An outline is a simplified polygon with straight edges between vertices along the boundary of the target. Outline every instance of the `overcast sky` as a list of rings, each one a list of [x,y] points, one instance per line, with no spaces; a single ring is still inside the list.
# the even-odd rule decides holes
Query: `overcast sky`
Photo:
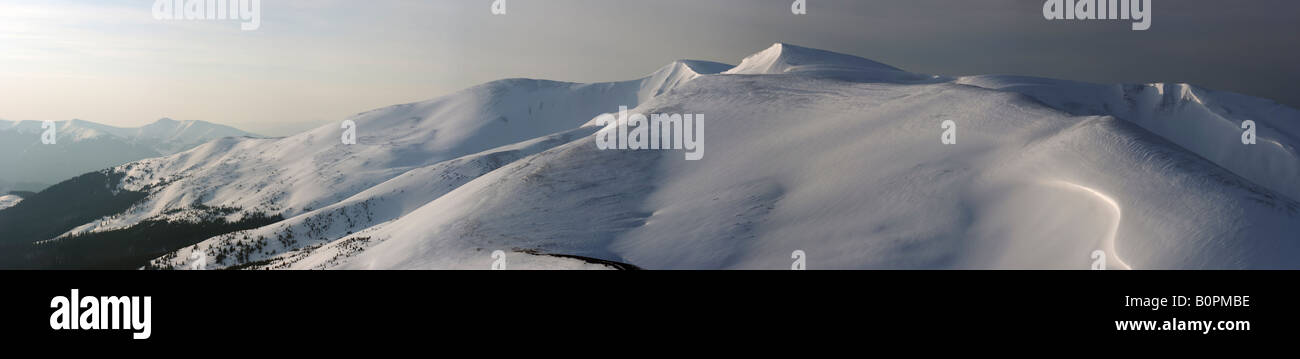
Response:
[[[808,15],[791,15],[789,0],[507,0],[507,14],[492,16],[489,0],[263,0],[261,28],[242,32],[237,21],[158,21],[152,17],[153,0],[0,0],[0,118],[11,120],[63,120],[76,118],[122,126],[140,126],[162,117],[223,123],[269,135],[285,135],[374,108],[429,99],[483,82],[514,76],[580,82],[626,80],[642,76],[677,58],[733,63],[778,41],[866,57],[914,72],[948,75],[1019,74],[1108,83],[1184,82],[1268,98],[1300,108],[1300,0],[1155,0],[1152,27],[1147,31],[1132,31],[1128,21],[1048,21],[1042,18],[1043,0],[912,0],[850,1],[808,0]]]

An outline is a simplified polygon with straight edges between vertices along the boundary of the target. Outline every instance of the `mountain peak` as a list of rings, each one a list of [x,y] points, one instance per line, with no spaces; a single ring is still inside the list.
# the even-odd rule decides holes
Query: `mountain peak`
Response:
[[[136,132],[165,131],[173,131],[182,124],[180,122],[170,118],[164,117],[146,125],[137,128]]]
[[[726,72],[732,74],[775,74],[805,72],[838,71],[903,71],[897,68],[875,61],[855,56],[778,42],[764,50],[749,56],[742,60],[741,64]]]
[[[701,75],[708,75],[721,73],[734,67],[733,65],[709,61],[681,59],[682,60],[676,60],[660,68],[648,76],[651,78],[664,77],[688,76],[693,77]]]
[[[677,60],[666,67],[679,67],[687,69],[695,73],[700,75],[717,74],[728,70],[735,67],[732,65],[709,61],[681,59],[683,60]]]
[[[856,56],[777,42],[766,49],[747,57],[736,67],[722,73],[747,75],[766,74],[789,74],[854,81],[878,82],[925,82],[939,80],[938,77],[907,72],[893,66]]]
[[[639,103],[660,95],[703,75],[717,74],[732,68],[732,65],[708,61],[696,60],[677,60],[664,66],[649,76],[640,81],[640,89],[637,94]]]

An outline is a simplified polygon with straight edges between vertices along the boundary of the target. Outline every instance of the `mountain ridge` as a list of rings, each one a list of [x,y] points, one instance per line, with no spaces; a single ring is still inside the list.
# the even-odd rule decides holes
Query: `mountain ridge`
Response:
[[[1285,152],[1265,156],[1238,150],[1234,156],[1215,157],[1211,150],[1225,148],[1218,136],[1238,138],[1228,127],[1219,132],[1174,132],[1150,123],[1192,119],[1193,123],[1213,123],[1198,106],[1216,102],[1236,113],[1245,108],[1267,110],[1252,101],[1190,89],[1192,95],[1163,96],[1183,88],[1120,91],[1103,84],[1094,87],[1036,78],[1032,87],[1010,77],[944,77],[909,73],[868,59],[779,43],[742,60],[741,65],[676,61],[639,80],[587,84],[511,78],[487,83],[427,101],[370,110],[347,118],[357,123],[357,146],[339,144],[337,123],[280,139],[222,139],[175,155],[134,162],[111,170],[124,175],[121,190],[147,190],[151,194],[126,211],[69,230],[63,236],[126,228],[148,220],[189,221],[204,213],[193,206],[237,209],[225,217],[230,223],[255,213],[284,216],[285,221],[216,236],[153,260],[151,268],[184,268],[194,250],[206,251],[210,268],[488,268],[493,250],[506,250],[513,268],[593,268],[591,263],[538,254],[571,255],[652,268],[780,268],[794,249],[805,250],[817,260],[809,268],[1087,268],[1088,254],[1105,247],[1108,259],[1131,268],[1289,268],[1285,255],[1300,253],[1287,231],[1296,229],[1297,203],[1280,184],[1259,180],[1287,167],[1260,165],[1232,168],[1215,161],[1266,158],[1265,163],[1288,163]],[[660,151],[596,151],[591,135],[600,129],[591,119],[624,106],[638,113],[707,113],[709,156],[698,164],[678,161]],[[960,140],[950,148],[939,143],[943,119],[958,123]],[[1198,148],[1189,133],[1212,137],[1220,147]],[[1260,141],[1292,142],[1261,131]],[[1263,127],[1285,120],[1265,116],[1258,119]],[[1033,238],[1053,238],[1049,249]]]

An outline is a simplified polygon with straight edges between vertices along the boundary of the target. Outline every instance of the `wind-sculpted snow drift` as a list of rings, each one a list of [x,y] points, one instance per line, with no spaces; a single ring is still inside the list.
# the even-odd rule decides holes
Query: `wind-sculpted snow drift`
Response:
[[[1108,269],[1298,268],[1300,217],[1297,183],[1297,111],[1263,100],[1180,85],[1109,86],[1002,76],[952,78],[915,74],[865,59],[778,43],[735,66],[693,61],[676,62],[639,81],[587,84],[515,79],[492,82],[431,101],[396,106],[356,115],[358,144],[341,145],[338,124],[282,139],[222,139],[181,154],[123,165],[123,188],[151,193],[128,211],[78,227],[71,234],[122,228],[146,219],[183,218],[194,204],[242,209],[231,217],[254,212],[283,215],[280,223],[217,236],[154,260],[152,266],[185,268],[201,257],[208,268],[487,269],[501,261],[494,251],[503,250],[508,268],[610,268],[615,261],[647,269],[789,269],[793,250],[803,250],[811,269],[1091,268],[1094,251],[1104,251]],[[708,157],[688,162],[675,151],[597,149],[595,116],[616,111],[621,105],[642,113],[704,113]],[[1246,119],[1259,123],[1259,145],[1241,145],[1239,124]],[[940,124],[947,119],[957,124],[957,144],[942,145]]]

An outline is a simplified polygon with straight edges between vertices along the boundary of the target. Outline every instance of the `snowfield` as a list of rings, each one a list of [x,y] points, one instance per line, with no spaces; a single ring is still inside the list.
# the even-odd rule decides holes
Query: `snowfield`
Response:
[[[223,138],[179,154],[122,165],[123,188],[151,193],[130,210],[80,226],[68,234],[129,227],[146,219],[184,220],[204,206],[237,208],[230,221],[255,213],[283,215],[285,221],[217,236],[153,260],[153,266],[183,268],[204,257],[207,268],[298,269],[488,269],[504,261],[510,269],[605,269],[629,266],[651,269],[789,269],[793,250],[805,251],[810,269],[1089,269],[1100,250],[1109,269],[1195,269],[1300,268],[1300,156],[1300,112],[1269,101],[1180,84],[1102,85],[1010,76],[942,77],[911,73],[867,59],[778,43],[732,66],[700,61],[677,61],[640,80],[587,84],[519,79],[495,81],[430,101],[395,106],[355,115],[358,144],[342,145],[338,123],[282,139]],[[598,150],[595,140],[597,115],[616,112],[620,105],[639,113],[703,113],[705,158],[686,162],[679,150]],[[1247,119],[1258,123],[1258,145],[1242,145],[1240,124]],[[941,122],[955,122],[957,144],[941,144]]]

